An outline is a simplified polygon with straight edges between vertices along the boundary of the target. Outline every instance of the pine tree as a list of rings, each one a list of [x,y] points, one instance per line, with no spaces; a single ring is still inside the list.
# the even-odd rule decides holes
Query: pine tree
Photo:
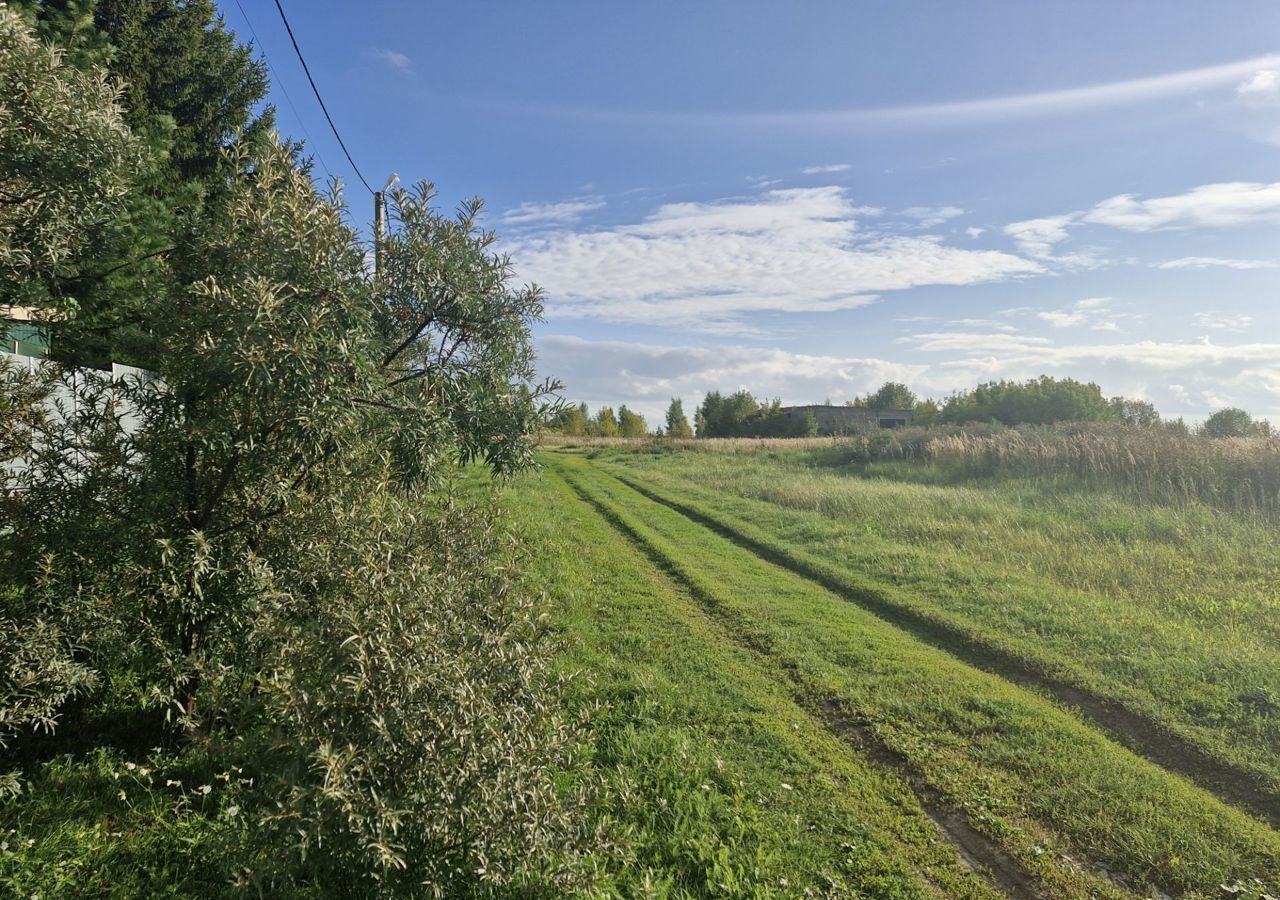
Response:
[[[672,398],[671,402],[666,414],[666,435],[675,438],[688,438],[693,436],[692,428],[683,410],[681,398]]]

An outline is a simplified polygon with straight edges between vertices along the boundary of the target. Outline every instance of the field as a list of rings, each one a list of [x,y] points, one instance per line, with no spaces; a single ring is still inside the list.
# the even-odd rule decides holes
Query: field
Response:
[[[1069,478],[964,471],[920,459],[877,460],[817,441],[674,446],[655,443],[544,447],[542,476],[526,478],[506,498],[527,539],[572,671],[575,702],[596,710],[595,764],[605,780],[598,813],[620,836],[621,860],[601,861],[613,890],[624,896],[1261,897],[1280,879],[1280,639],[1276,570],[1280,537],[1265,510],[1238,511],[1184,494],[1175,504]]]

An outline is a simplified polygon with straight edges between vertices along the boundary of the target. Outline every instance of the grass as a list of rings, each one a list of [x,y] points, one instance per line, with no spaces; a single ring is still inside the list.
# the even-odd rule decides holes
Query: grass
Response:
[[[1061,708],[1000,678],[980,672],[920,642],[804,578],[772,564],[619,482],[597,463],[563,454],[548,455],[550,466],[565,475],[695,598],[722,629],[720,640],[754,656],[759,678],[784,686],[807,712],[834,707],[840,722],[826,724],[829,733],[871,743],[858,754],[845,745],[845,755],[875,767],[894,769],[924,802],[935,796],[943,809],[962,810],[967,820],[1050,896],[1127,896],[1153,887],[1183,896],[1216,896],[1222,885],[1254,877],[1274,881],[1280,873],[1280,836],[1266,826],[1121,747]],[[630,659],[628,647],[608,644],[609,651]]]
[[[968,485],[924,484],[908,462],[873,468],[817,464],[810,450],[733,454],[600,451],[599,464],[691,506],[856,592],[872,592],[884,602],[948,627],[1024,662],[1042,673],[1114,702],[1240,775],[1262,802],[1280,811],[1280,541],[1275,525],[1253,515],[1225,513],[1199,504],[1168,506],[1140,503],[1117,493],[1014,477]]]
[[[507,499],[529,542],[536,568],[529,576],[548,592],[555,623],[565,638],[565,668],[581,672],[572,702],[585,708],[598,707],[592,760],[604,783],[596,808],[600,825],[618,836],[619,855],[600,860],[603,890],[612,897],[926,897],[925,880],[950,897],[999,897],[942,843],[903,779],[848,752],[847,746],[799,703],[766,663],[733,642],[693,598],[559,478],[528,479]]]

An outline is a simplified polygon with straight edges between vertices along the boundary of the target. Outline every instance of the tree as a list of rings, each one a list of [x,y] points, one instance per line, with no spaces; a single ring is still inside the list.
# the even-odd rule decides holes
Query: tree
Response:
[[[118,213],[139,158],[139,144],[125,123],[116,92],[101,73],[84,73],[62,64],[58,53],[41,45],[16,13],[0,8],[0,43],[6,50],[0,58],[0,212],[0,303],[40,307],[52,313],[71,313],[77,309],[76,297],[60,289],[60,279],[79,264],[94,227]]]
[[[620,436],[628,438],[644,437],[647,433],[647,426],[644,417],[622,405],[618,411],[618,429]]]
[[[53,356],[72,364],[104,366],[115,360],[154,368],[158,347],[144,311],[164,293],[170,273],[166,258],[174,244],[180,221],[197,209],[216,184],[221,151],[242,135],[249,141],[265,139],[275,118],[271,107],[260,107],[267,91],[266,66],[227,29],[212,0],[21,0],[20,5],[35,22],[44,41],[65,50],[67,61],[89,73],[105,66],[112,81],[123,89],[120,106],[142,149],[142,161],[133,167],[124,206],[117,215],[97,218],[86,234],[79,265],[58,270],[48,287],[52,294],[73,299],[76,313],[54,332]]]
[[[1157,427],[1161,422],[1161,417],[1157,409],[1148,401],[1131,399],[1117,396],[1110,400],[1110,405],[1117,421],[1129,426],[1144,429]]]
[[[913,410],[918,402],[917,396],[905,384],[896,382],[886,382],[875,392],[869,395],[865,404],[872,409]]]
[[[1248,437],[1255,435],[1255,427],[1252,417],[1245,410],[1237,408],[1224,408],[1214,413],[1206,419],[1200,430],[1203,435],[1213,438]]]
[[[619,431],[619,424],[612,407],[604,406],[598,412],[594,420],[593,433],[599,436],[610,437],[616,436]]]
[[[459,464],[479,458],[499,477],[524,468],[554,385],[534,382],[529,326],[542,311],[538,289],[514,286],[509,261],[492,251],[494,236],[478,227],[478,202],[450,218],[435,211],[429,184],[395,192],[381,276],[375,285],[365,271],[366,252],[337,201],[320,195],[283,143],[262,149],[244,142],[227,151],[224,181],[183,227],[172,258],[173,277],[147,319],[159,345],[160,382],[79,373],[60,384],[78,397],[80,414],[36,423],[0,547],[0,680],[38,658],[51,683],[38,710],[0,690],[0,723],[18,714],[54,719],[66,691],[99,685],[171,721],[190,742],[234,734],[210,745],[258,773],[250,821],[264,868],[299,869],[343,896],[415,890],[454,896],[483,863],[488,885],[532,887],[538,856],[572,838],[551,773],[563,768],[573,735],[557,713],[556,680],[538,611],[509,573],[515,561],[510,538],[494,518],[456,498],[451,486]],[[120,426],[122,409],[138,423],[129,433]]]
[[[945,423],[996,422],[1008,425],[1067,422],[1113,421],[1116,413],[1097,385],[1082,383],[1069,378],[1059,379],[1043,375],[1022,383],[1010,381],[987,382],[972,390],[956,394],[946,400],[938,418]]]
[[[582,436],[587,434],[590,424],[585,404],[578,406],[570,406],[557,410],[548,423],[548,428],[553,431],[570,436]]]
[[[271,109],[253,112],[268,94],[267,65],[229,31],[213,0],[23,0],[22,6],[36,19],[42,38],[56,46],[69,47],[76,65],[106,65],[111,76],[123,85],[127,123],[136,133],[149,134],[159,128],[167,134],[170,185],[193,181],[206,182],[214,176],[223,150],[243,134],[265,137],[275,120]]]
[[[684,412],[681,399],[673,397],[665,416],[666,430],[667,437],[678,438],[689,438],[693,436],[693,432],[689,422]]]

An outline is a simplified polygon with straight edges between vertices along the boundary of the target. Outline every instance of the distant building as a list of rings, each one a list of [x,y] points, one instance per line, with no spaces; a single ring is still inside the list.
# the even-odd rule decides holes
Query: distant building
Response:
[[[815,419],[819,434],[828,435],[855,433],[878,428],[890,428],[905,427],[911,424],[911,412],[906,410],[871,409],[862,407],[823,405],[781,407],[780,413],[789,420],[801,420],[807,412]]]

